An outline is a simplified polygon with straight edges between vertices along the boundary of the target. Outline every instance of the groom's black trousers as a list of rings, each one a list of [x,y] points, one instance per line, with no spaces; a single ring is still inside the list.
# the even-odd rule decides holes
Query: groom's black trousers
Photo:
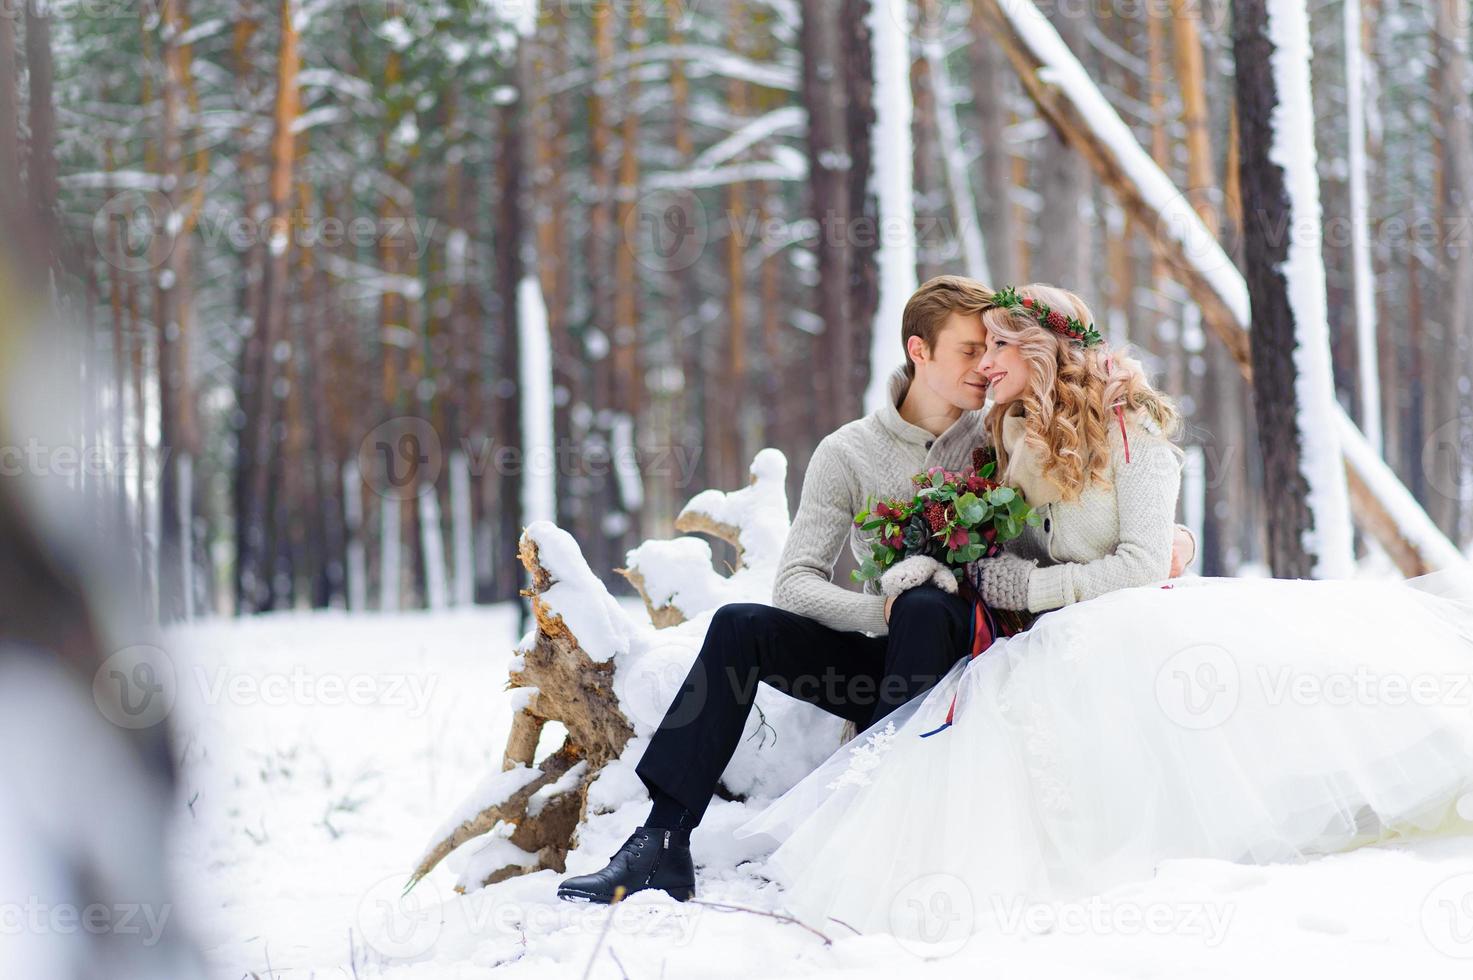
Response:
[[[966,599],[926,585],[903,592],[892,606],[888,635],[875,637],[862,633],[836,630],[801,615],[759,603],[728,603],[716,611],[697,659],[635,769],[649,790],[657,787],[681,803],[699,821],[741,737],[760,681],[856,723],[860,731],[933,685],[968,651],[971,607]]]

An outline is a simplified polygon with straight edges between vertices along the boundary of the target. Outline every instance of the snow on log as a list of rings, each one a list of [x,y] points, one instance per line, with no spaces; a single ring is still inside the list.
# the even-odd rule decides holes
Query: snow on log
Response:
[[[675,529],[687,534],[706,534],[731,544],[736,550],[736,564],[728,578],[714,570],[710,545],[697,537],[645,542],[628,553],[627,567],[616,569],[640,592],[656,628],[670,627],[731,601],[771,602],[771,583],[790,524],[785,488],[787,464],[782,452],[766,448],[757,454],[750,468],[749,485],[732,493],[708,489],[691,499],[676,518]]]
[[[977,13],[1004,51],[1039,112],[1090,165],[1148,237],[1154,251],[1169,265],[1173,277],[1187,289],[1209,326],[1232,353],[1245,378],[1251,377],[1250,339],[1251,313],[1245,279],[1181,192],[1144,149],[1032,0],[978,0]],[[1467,568],[1465,558],[1437,527],[1336,401],[1332,411],[1339,431],[1352,507],[1359,525],[1377,540],[1408,577],[1450,567]]]

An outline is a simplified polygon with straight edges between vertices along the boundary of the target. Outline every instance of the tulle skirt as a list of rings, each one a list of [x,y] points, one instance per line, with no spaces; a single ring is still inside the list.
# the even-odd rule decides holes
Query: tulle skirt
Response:
[[[1049,612],[1024,632],[998,638],[980,657],[961,660],[937,685],[843,745],[815,771],[736,831],[741,838],[761,833],[781,842],[767,862],[793,915],[819,928],[925,935],[938,918],[973,929],[1023,903],[1076,899],[1149,877],[1162,859],[1196,857],[1252,863],[1291,861],[1412,833],[1473,830],[1473,687],[1473,590],[1459,572],[1439,572],[1404,581],[1189,578],[1119,591]],[[923,738],[940,726],[956,696],[955,724]]]

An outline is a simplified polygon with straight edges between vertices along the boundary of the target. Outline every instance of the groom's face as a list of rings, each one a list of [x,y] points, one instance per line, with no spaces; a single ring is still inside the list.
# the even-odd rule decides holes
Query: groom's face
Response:
[[[917,378],[937,395],[963,410],[974,410],[982,407],[987,397],[987,381],[981,370],[986,334],[979,314],[967,316],[953,311],[938,334],[931,350],[912,354],[916,364]]]

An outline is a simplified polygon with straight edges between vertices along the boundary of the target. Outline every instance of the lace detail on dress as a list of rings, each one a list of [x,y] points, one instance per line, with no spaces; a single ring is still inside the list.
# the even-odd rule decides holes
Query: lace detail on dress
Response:
[[[998,698],[998,708],[1018,734],[1022,750],[1022,761],[1034,788],[1039,805],[1047,810],[1058,813],[1067,812],[1073,808],[1073,800],[1067,784],[1058,774],[1058,741],[1056,728],[1047,721],[1040,721],[1036,701],[1019,690],[1017,699],[1005,693]],[[1071,643],[1069,660],[1077,656]]]
[[[827,789],[838,789],[848,785],[864,786],[870,784],[869,772],[881,764],[883,754],[891,749],[896,730],[893,722],[887,722],[884,728],[866,738],[866,744],[852,748],[848,767],[833,781],[827,784]]]

